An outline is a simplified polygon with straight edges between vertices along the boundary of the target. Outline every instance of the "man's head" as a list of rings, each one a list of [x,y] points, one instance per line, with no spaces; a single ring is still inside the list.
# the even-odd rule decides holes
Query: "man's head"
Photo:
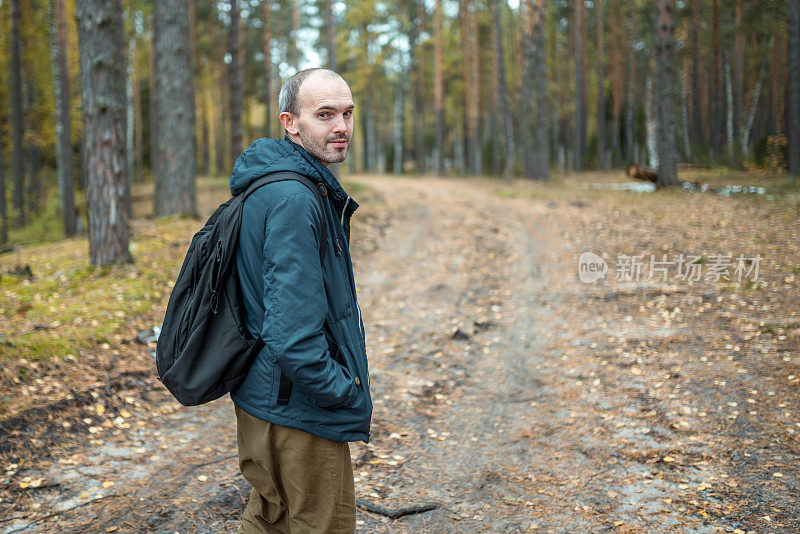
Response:
[[[280,119],[290,140],[302,146],[312,155],[325,165],[342,162],[346,158],[353,129],[353,102],[350,90],[345,81],[336,73],[330,70],[317,68],[300,71],[288,79],[282,86],[279,96]]]

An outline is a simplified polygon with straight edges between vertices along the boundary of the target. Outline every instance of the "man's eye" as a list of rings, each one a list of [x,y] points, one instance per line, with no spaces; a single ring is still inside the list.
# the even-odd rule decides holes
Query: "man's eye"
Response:
[[[329,114],[326,112],[322,112],[317,115],[321,118],[327,118]]]
[[[344,116],[348,118],[352,116],[352,110],[347,110],[349,111],[344,112]]]

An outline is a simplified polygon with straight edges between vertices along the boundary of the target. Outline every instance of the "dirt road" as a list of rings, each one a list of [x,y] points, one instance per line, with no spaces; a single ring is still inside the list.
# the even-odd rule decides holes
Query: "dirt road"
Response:
[[[478,180],[364,178],[378,202],[355,215],[368,222],[354,228],[354,260],[359,296],[366,325],[374,410],[371,443],[351,444],[358,497],[389,507],[434,501],[438,509],[394,520],[359,510],[358,532],[415,532],[538,532],[732,532],[798,532],[798,395],[794,376],[796,349],[766,335],[747,344],[729,335],[739,327],[732,322],[709,333],[707,309],[723,309],[726,299],[744,298],[703,287],[643,282],[582,284],[577,277],[577,259],[582,250],[603,246],[585,232],[587,203],[503,197]],[[193,410],[177,407],[149,376],[131,373],[104,390],[119,400],[128,417],[101,435],[71,442],[50,459],[34,453],[25,473],[31,481],[44,480],[47,486],[23,494],[1,532],[234,532],[248,487],[236,469],[234,412],[227,398]]]

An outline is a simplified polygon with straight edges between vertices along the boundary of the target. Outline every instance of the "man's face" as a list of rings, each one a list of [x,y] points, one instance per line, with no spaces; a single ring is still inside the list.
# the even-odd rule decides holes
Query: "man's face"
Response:
[[[354,105],[349,87],[342,79],[329,76],[323,73],[314,73],[304,80],[299,90],[298,96],[299,112],[297,116],[287,113],[281,114],[281,119],[291,139],[299,144],[326,166],[330,164],[344,161],[347,155],[353,130],[353,111]]]

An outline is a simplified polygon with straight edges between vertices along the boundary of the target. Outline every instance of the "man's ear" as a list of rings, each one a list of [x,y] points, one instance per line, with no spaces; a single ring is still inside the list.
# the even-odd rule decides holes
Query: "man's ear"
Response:
[[[279,117],[282,124],[284,128],[288,133],[293,135],[297,135],[299,130],[296,125],[296,118],[291,113],[287,112],[282,112]]]

